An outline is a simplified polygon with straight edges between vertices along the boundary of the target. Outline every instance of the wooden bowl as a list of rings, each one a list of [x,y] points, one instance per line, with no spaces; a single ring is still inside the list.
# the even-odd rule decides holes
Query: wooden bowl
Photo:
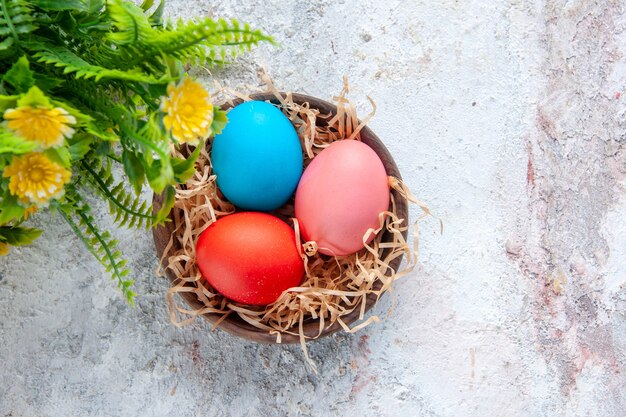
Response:
[[[272,344],[276,343],[276,337],[247,323],[235,314],[231,314],[220,323],[218,327],[232,334],[255,342]],[[378,154],[384,165],[388,175],[401,179],[400,173],[391,155],[379,138],[366,126],[361,132],[361,140],[368,145]],[[173,221],[152,230],[158,257],[161,258],[164,250],[169,241],[174,228]],[[292,94],[293,102],[302,103],[308,102],[311,108],[319,109],[321,114],[336,114],[336,106],[320,99],[300,94]],[[399,195],[396,191],[392,190],[396,203],[396,214],[408,223],[408,210],[406,200]],[[311,337],[317,336],[319,332],[319,322],[315,320],[304,321],[303,331],[305,335]],[[193,292],[182,292],[181,295],[193,310],[200,309],[204,307]],[[278,100],[270,93],[251,94],[251,99],[268,101],[278,105]],[[348,326],[359,318],[359,308],[341,318]],[[327,336],[342,328],[338,322],[323,330],[319,337]],[[299,343],[299,336],[283,333],[281,343]],[[366,304],[366,312],[376,303],[376,295],[368,294]],[[213,313],[207,313],[202,316],[212,323],[219,319],[220,315]],[[397,272],[403,257],[397,257],[390,263],[391,267]],[[157,211],[163,201],[160,196],[154,195],[153,202]],[[391,233],[385,230],[382,241],[392,241]],[[166,270],[169,279],[174,285],[176,278],[170,270]],[[381,283],[377,282],[373,288],[380,289]],[[240,104],[243,100],[235,100],[234,105]],[[406,240],[407,234],[406,230],[403,234]],[[325,123],[320,118],[318,123]],[[224,106],[225,110],[232,106]],[[169,218],[173,220],[172,213]]]

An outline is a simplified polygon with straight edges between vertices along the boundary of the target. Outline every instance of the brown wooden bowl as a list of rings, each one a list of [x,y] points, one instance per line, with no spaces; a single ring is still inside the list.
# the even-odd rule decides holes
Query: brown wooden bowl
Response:
[[[272,344],[276,343],[276,337],[247,323],[235,314],[231,314],[222,321],[218,327],[232,334],[255,342]],[[400,173],[390,153],[381,141],[369,128],[365,127],[361,132],[361,140],[372,148],[378,155],[384,164],[387,175],[401,179]],[[320,99],[301,94],[292,94],[293,101],[300,104],[308,102],[311,108],[317,108],[321,114],[336,114],[336,106]],[[173,221],[152,230],[158,257],[161,258],[164,250],[169,241],[174,228]],[[396,191],[392,190],[396,203],[396,214],[408,222],[408,209],[406,201]],[[304,321],[303,331],[305,335],[313,338],[319,334],[319,322],[315,320]],[[180,294],[193,310],[200,309],[204,307],[193,292],[182,292]],[[260,93],[251,95],[252,99],[256,100],[269,101],[275,104],[279,103],[272,93]],[[348,326],[359,318],[359,308],[341,318]],[[319,337],[327,336],[342,328],[338,322],[323,330]],[[299,343],[299,336],[283,333],[281,343]],[[376,303],[376,294],[368,294],[366,304],[366,312]],[[212,323],[222,317],[214,313],[207,313],[202,316]],[[399,268],[402,257],[397,257],[389,264],[396,272]],[[159,195],[155,195],[153,201],[156,210],[161,206],[162,200]],[[382,241],[392,241],[391,233],[385,230]],[[166,270],[169,279],[174,285],[176,277],[170,270]],[[373,288],[380,289],[383,283],[377,282]],[[234,105],[240,104],[243,100],[235,100]],[[231,105],[225,105],[224,110],[230,109]],[[406,240],[407,234],[406,230],[403,234]],[[174,220],[171,212],[170,220]],[[325,123],[320,118],[319,123]]]

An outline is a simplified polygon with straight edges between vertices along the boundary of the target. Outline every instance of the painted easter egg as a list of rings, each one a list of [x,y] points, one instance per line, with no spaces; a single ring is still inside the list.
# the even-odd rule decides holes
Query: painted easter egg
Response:
[[[352,140],[342,140],[333,143],[317,155],[303,173],[296,192],[295,203],[295,213],[302,235],[306,241],[315,241],[318,246],[318,251],[324,254],[337,256],[351,254],[364,247],[363,238],[369,228],[377,229],[380,225],[379,214],[387,210],[389,205],[389,189],[387,176],[383,163],[373,149],[360,141]],[[371,234],[370,240],[375,236]]]
[[[228,114],[228,122],[224,130],[214,138],[211,156],[213,168],[217,176],[217,185],[227,199],[239,208],[258,211],[271,211],[283,205],[292,195],[296,188],[302,173],[303,165],[302,149],[295,128],[287,117],[276,107],[266,102],[258,101],[249,101],[234,107]]]
[[[253,305],[265,305],[276,301],[284,290],[299,285],[304,275],[304,264],[296,246],[294,230],[284,222],[269,214],[254,212],[241,212],[222,217],[209,227],[200,235],[196,247],[196,257],[200,271],[210,285],[224,296],[238,302]]]

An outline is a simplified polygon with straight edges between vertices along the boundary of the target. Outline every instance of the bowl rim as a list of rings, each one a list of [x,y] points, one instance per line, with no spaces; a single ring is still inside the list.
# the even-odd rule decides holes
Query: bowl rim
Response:
[[[277,344],[276,335],[255,327],[245,321],[235,314],[231,314],[219,322],[217,328],[239,337],[260,343],[269,344]],[[400,172],[393,158],[383,143],[369,127],[365,126],[360,133],[362,142],[370,146],[378,155],[382,161],[387,174],[401,180]],[[153,229],[153,234],[157,255],[160,260],[174,230],[173,219],[173,212],[167,216],[171,221]],[[335,115],[337,110],[335,105],[319,98],[297,93],[290,93],[293,101],[299,104],[308,102],[310,107],[319,110],[322,115]],[[332,334],[343,328],[338,321],[320,331],[318,320],[310,320],[303,323],[303,332],[308,340],[315,340]],[[392,189],[396,204],[396,213],[409,224],[408,205],[406,199],[402,198],[397,191]],[[190,307],[196,310],[204,307],[193,292],[183,292],[179,293]],[[254,100],[269,101],[276,105],[280,103],[273,92],[251,94],[250,98]],[[296,326],[294,334],[281,332],[281,344],[289,344],[300,343],[300,337]],[[342,321],[348,326],[358,320],[361,310],[357,308],[350,313],[342,317]],[[373,293],[366,295],[366,313],[375,305],[379,296]],[[216,313],[203,313],[203,317],[214,325],[223,316]],[[399,256],[390,262],[391,269],[398,272],[403,256]],[[222,105],[222,109],[227,110],[243,102],[243,99],[236,99],[229,103]],[[161,195],[153,194],[154,209],[158,210],[162,204],[162,199]],[[167,269],[164,264],[164,269],[171,284],[175,284],[176,278],[171,270]],[[382,284],[379,280],[375,285],[374,289],[380,289]],[[385,230],[383,238],[390,237],[390,232]],[[406,240],[409,230],[405,230],[402,234]],[[282,97],[286,97],[288,93],[280,92]]]

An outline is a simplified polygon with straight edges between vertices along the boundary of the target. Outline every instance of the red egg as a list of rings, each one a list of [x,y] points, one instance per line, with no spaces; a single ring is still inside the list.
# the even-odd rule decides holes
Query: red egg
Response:
[[[218,220],[200,235],[196,248],[196,255],[199,269],[210,285],[224,296],[238,302],[253,305],[265,305],[275,302],[283,291],[300,284],[304,273],[303,260],[298,252],[293,229],[283,221],[269,214],[253,212],[242,212],[229,215]]]

